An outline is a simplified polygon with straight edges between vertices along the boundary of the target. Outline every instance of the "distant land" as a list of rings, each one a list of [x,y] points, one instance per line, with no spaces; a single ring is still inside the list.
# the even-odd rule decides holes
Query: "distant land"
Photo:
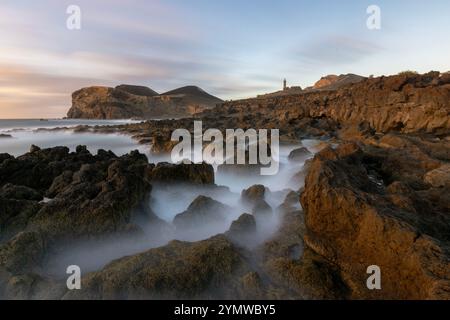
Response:
[[[72,106],[67,114],[67,118],[90,119],[144,119],[189,117],[213,108],[224,101],[210,94],[196,86],[187,86],[179,88],[160,94],[148,87],[143,86],[122,84],[114,88],[108,87],[94,86],[80,89],[72,94]],[[337,90],[344,86],[360,82],[368,78],[355,74],[346,74],[342,75],[328,75],[323,77],[312,86],[304,89],[298,86],[286,87],[279,91],[258,96],[259,97],[268,97],[284,96],[315,91]]]
[[[72,94],[72,105],[67,114],[67,118],[92,119],[128,119],[132,118],[141,119],[163,118],[176,117],[188,117],[214,107],[218,104],[224,102],[220,98],[213,96],[196,86],[187,86],[179,88],[160,94],[153,90],[144,86],[128,85],[123,84],[113,88],[109,87],[95,86],[80,89]]]

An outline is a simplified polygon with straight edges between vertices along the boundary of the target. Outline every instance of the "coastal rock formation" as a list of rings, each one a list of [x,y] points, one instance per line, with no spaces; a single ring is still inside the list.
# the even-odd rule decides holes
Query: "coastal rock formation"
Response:
[[[222,225],[226,222],[227,218],[231,212],[231,207],[223,204],[209,197],[203,196],[198,196],[189,206],[187,210],[175,216],[173,222],[177,229],[184,230],[194,230],[197,228],[207,226],[211,228]]]
[[[449,158],[438,153],[439,146],[448,148],[444,142],[423,142],[398,135],[396,141],[404,144],[402,149],[366,146],[362,148],[354,143],[344,143],[335,150],[328,148],[317,154],[312,162],[301,198],[301,203],[305,210],[306,223],[305,246],[311,251],[305,262],[312,257],[318,257],[340,280],[341,288],[348,288],[344,297],[354,298],[411,299],[450,299],[450,268],[449,257],[450,223],[448,190],[427,181],[427,174],[442,167]],[[382,290],[368,290],[366,283],[368,266],[376,265],[381,268]],[[432,145],[427,149],[422,148],[427,144]]]
[[[257,228],[256,221],[254,216],[250,214],[244,213],[237,220],[233,221],[229,229],[225,234],[233,243],[235,243],[241,247],[248,247],[252,245],[257,234]]]
[[[193,184],[214,184],[214,170],[212,166],[208,164],[204,163],[198,164],[187,164],[183,163],[179,164],[163,163],[158,163],[154,169],[150,173],[150,177],[154,182],[165,183],[172,183],[179,182]]]
[[[213,169],[204,164],[197,166],[208,173],[203,175],[193,166],[179,170],[177,165],[159,166],[150,165],[146,156],[135,151],[120,157],[100,149],[96,155],[92,155],[84,146],[78,146],[75,152],[71,152],[65,147],[43,149],[33,146],[30,152],[17,158],[2,154],[0,160],[0,298],[59,298],[61,293],[59,285],[43,276],[46,264],[53,254],[57,252],[62,245],[84,241],[93,242],[110,237],[126,236],[138,239],[142,236],[142,229],[133,222],[139,219],[163,226],[163,224],[146,205],[153,183],[158,183],[162,169],[165,175],[184,183],[208,181],[214,181]],[[164,233],[164,227],[154,229]]]
[[[346,74],[344,75],[328,75],[324,77],[323,77],[318,81],[315,83],[311,89],[331,90],[335,90],[340,88],[349,84],[353,84],[358,83],[362,81],[367,78],[358,75],[352,74]]]
[[[359,125],[365,122],[371,128],[380,133],[394,132],[413,133],[425,132],[440,135],[448,133],[450,129],[450,81],[449,77],[438,72],[432,72],[422,75],[410,74],[366,79],[355,84],[348,84],[336,90],[323,90],[307,91],[301,94],[276,97],[250,99],[227,102],[206,114],[215,114],[216,118],[222,113],[227,113],[238,119],[252,121],[256,127],[279,128],[281,134],[289,134],[289,128],[298,136],[306,131],[302,129],[307,125],[306,132],[310,131],[312,135],[324,135],[341,126]],[[310,128],[315,127],[316,134]],[[318,121],[323,122],[317,127]],[[272,119],[276,119],[276,123]]]
[[[264,199],[266,191],[266,187],[263,185],[254,185],[246,189],[241,192],[241,198],[244,203],[254,204],[255,203]]]
[[[72,94],[72,106],[67,114],[67,118],[106,119],[128,119],[133,118],[146,119],[164,117],[186,117],[213,107],[223,101],[215,97],[208,94],[200,88],[192,86],[178,89],[160,95],[151,89],[143,86],[121,85],[114,88],[106,87],[91,87],[80,89]]]
[[[271,217],[273,212],[272,208],[271,207],[264,199],[257,201],[254,205],[252,209],[252,214],[258,219],[263,219],[263,220]]]
[[[300,147],[302,148],[293,149],[295,150],[291,151],[288,157],[289,160],[292,161],[303,161],[307,159],[307,158],[311,156],[311,152],[306,148],[304,147]]]
[[[216,299],[236,299],[242,296],[243,286],[239,280],[251,271],[242,250],[234,246],[223,234],[206,240],[193,243],[174,241],[163,247],[150,250],[146,252],[117,260],[107,265],[103,270],[89,274],[82,282],[82,290],[76,290],[65,293],[64,299],[208,299],[212,297]]]
[[[300,94],[258,98],[225,102],[210,110],[205,110],[193,119],[186,118],[174,120],[148,121],[142,123],[117,126],[107,129],[130,134],[143,143],[152,144],[155,152],[169,152],[175,143],[170,140],[172,131],[178,128],[185,128],[192,132],[193,128],[193,120],[202,120],[204,128],[216,128],[224,132],[228,128],[254,128],[279,129],[280,142],[296,142],[302,138],[319,138],[323,139],[338,138],[345,140],[361,133],[373,135],[391,133],[421,134],[425,133],[443,137],[450,131],[450,77],[445,73],[431,72],[423,75],[413,74],[402,74],[388,77],[368,78],[354,84],[348,84],[336,90],[305,90]],[[218,171],[242,174],[258,174],[261,165],[220,165]],[[105,132],[106,128],[91,128],[95,132]]]

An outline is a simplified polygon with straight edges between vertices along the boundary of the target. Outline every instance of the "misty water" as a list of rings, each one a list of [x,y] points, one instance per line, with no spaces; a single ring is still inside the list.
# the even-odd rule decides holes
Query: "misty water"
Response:
[[[196,187],[183,185],[158,186],[154,185],[147,204],[149,209],[167,224],[158,230],[141,220],[133,222],[141,227],[146,236],[138,240],[122,237],[87,243],[74,243],[63,245],[51,255],[44,271],[47,275],[54,277],[64,277],[67,266],[78,265],[84,273],[101,269],[106,264],[116,259],[141,252],[167,244],[170,240],[196,241],[205,239],[228,230],[232,222],[243,213],[251,213],[251,208],[241,203],[241,191],[253,185],[262,183],[268,190],[265,199],[275,212],[290,191],[298,191],[304,184],[302,173],[304,162],[287,160],[291,151],[304,145],[312,154],[321,149],[322,144],[315,140],[304,140],[296,144],[280,145],[279,156],[280,167],[277,175],[263,176],[256,174],[239,174],[227,171],[215,173],[215,186]],[[10,134],[12,138],[0,138],[0,153],[7,153],[18,156],[27,152],[32,144],[45,148],[57,146],[67,146],[73,151],[77,145],[86,145],[89,151],[96,153],[98,149],[110,150],[119,156],[136,149],[148,156],[150,162],[170,161],[170,156],[151,156],[149,146],[141,145],[126,135],[97,133],[77,133],[69,128],[79,125],[113,125],[132,122],[126,121],[62,120],[0,120],[0,134]],[[231,207],[226,220],[221,224],[199,226],[193,230],[177,230],[172,223],[175,216],[185,210],[200,195],[207,196]],[[267,239],[278,229],[278,215],[274,214],[269,220],[261,221],[257,220],[257,233],[254,243],[255,245]],[[68,130],[48,131],[41,131],[37,128],[54,128],[68,126]]]
[[[107,149],[112,151],[118,156],[128,153],[130,150],[137,149],[143,153],[148,154],[149,148],[145,146],[140,145],[128,136],[116,134],[109,134],[79,133],[69,129],[81,125],[85,125],[96,126],[125,124],[135,122],[131,120],[77,120],[73,119],[61,120],[4,120],[0,119],[0,134],[12,136],[0,138],[0,153],[8,153],[15,156],[19,156],[29,151],[31,145],[35,145],[41,148],[48,148],[58,146],[67,146],[73,152],[77,145],[86,145],[89,151],[94,154],[100,149]],[[47,131],[37,129],[51,129],[65,127],[69,130]]]

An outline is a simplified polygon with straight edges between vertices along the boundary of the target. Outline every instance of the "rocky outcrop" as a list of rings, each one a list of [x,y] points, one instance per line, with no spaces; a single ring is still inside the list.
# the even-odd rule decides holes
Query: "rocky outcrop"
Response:
[[[240,279],[252,271],[241,250],[237,249],[223,234],[206,240],[192,243],[173,241],[163,247],[155,249],[130,257],[126,257],[113,262],[108,265],[101,271],[90,274],[82,280],[82,290],[75,290],[67,293],[63,298],[68,299],[212,299],[235,299],[241,297],[247,290]]]
[[[280,142],[297,143],[298,139],[311,137],[324,139],[337,138],[344,140],[361,133],[373,135],[390,133],[433,134],[443,138],[450,133],[450,76],[432,72],[424,75],[402,74],[396,76],[369,78],[355,84],[348,84],[336,90],[305,90],[300,94],[271,97],[265,97],[227,102],[198,114],[195,120],[202,120],[204,128],[216,128],[224,132],[228,128],[254,128],[279,129]],[[193,119],[184,118],[179,120],[151,121],[114,127],[115,131],[131,134],[143,143],[151,144],[155,152],[169,152],[174,144],[170,139],[174,129],[183,128],[193,131]],[[256,174],[260,169],[260,165],[220,165],[218,171],[242,174]],[[94,132],[104,132],[106,128],[93,128]]]
[[[254,185],[246,189],[241,192],[241,198],[243,202],[249,204],[253,204],[264,199],[266,191],[266,187],[263,185]]]
[[[428,143],[398,135],[395,142],[404,144],[402,149],[373,147],[366,146],[362,148],[354,143],[345,143],[335,150],[328,148],[319,153],[312,162],[301,198],[301,203],[305,210],[306,224],[305,246],[312,252],[303,259],[320,259],[328,268],[333,269],[345,297],[362,299],[450,299],[450,246],[450,217],[448,209],[450,204],[446,189],[432,183],[428,178],[430,173],[442,167],[448,159],[442,159],[442,155],[435,151],[446,142],[435,142],[432,148],[422,148]],[[382,290],[368,290],[366,283],[368,277],[367,268],[375,264],[381,268]]]
[[[151,171],[150,176],[152,181],[160,183],[175,183],[177,182],[193,184],[214,184],[214,170],[212,166],[208,164],[204,163],[194,164],[187,164],[183,163],[179,164],[163,163],[158,163],[155,168]]]
[[[328,75],[322,78],[313,85],[312,89],[331,90],[335,90],[347,85],[352,84],[358,83],[362,81],[367,78],[358,75],[352,74],[348,74],[344,75]]]
[[[396,76],[369,78],[355,84],[348,84],[336,90],[324,90],[305,92],[301,94],[278,97],[260,98],[227,102],[212,111],[216,118],[222,113],[226,112],[236,118],[244,120],[248,116],[256,127],[272,127],[280,128],[280,133],[288,133],[286,128],[292,128],[293,132],[301,131],[307,122],[309,127],[314,126],[314,122],[320,121],[324,122],[317,128],[328,128],[324,131],[329,133],[333,131],[333,123],[339,126],[359,125],[366,122],[370,127],[380,133],[393,132],[411,133],[424,132],[444,135],[449,133],[450,125],[450,81],[449,77],[438,72],[432,72],[423,75],[400,74]],[[319,135],[327,134],[317,129]],[[276,119],[276,123],[272,123],[272,119]]]
[[[71,152],[65,147],[43,149],[33,146],[28,154],[15,158],[8,155],[0,155],[0,298],[58,298],[61,293],[59,285],[44,276],[46,263],[52,255],[61,250],[61,246],[82,241],[92,242],[111,237],[126,236],[138,240],[144,231],[134,222],[140,220],[159,224],[158,232],[164,232],[163,224],[148,207],[147,202],[154,183],[160,183],[160,175],[170,177],[184,183],[208,181],[214,181],[213,170],[206,165],[197,165],[200,169],[209,172],[205,175],[194,166],[179,170],[177,165],[156,166],[149,164],[146,156],[135,151],[120,157],[101,149],[94,156],[83,146],[78,146],[75,152]]]
[[[217,104],[222,102],[221,100],[208,94],[198,87],[187,87],[168,92],[161,95],[149,88],[141,86],[121,85],[114,88],[106,87],[91,87],[80,89],[72,94],[72,106],[67,114],[67,118],[108,119],[127,119],[134,118],[145,119],[165,117],[186,117],[213,107]]]
[[[217,225],[219,226],[224,224],[227,220],[232,208],[208,197],[204,196],[198,196],[189,206],[187,210],[175,216],[173,223],[177,229],[189,231],[201,227],[208,227],[213,228]]]
[[[292,161],[303,161],[310,157],[311,156],[311,152],[306,148],[304,147],[300,147],[302,148],[298,148],[291,151],[288,157],[289,160]]]

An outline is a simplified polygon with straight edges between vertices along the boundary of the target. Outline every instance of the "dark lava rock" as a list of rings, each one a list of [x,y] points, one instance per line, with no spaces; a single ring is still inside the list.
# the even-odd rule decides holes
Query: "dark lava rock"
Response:
[[[254,204],[252,211],[252,213],[255,217],[263,219],[269,218],[272,216],[273,212],[273,211],[270,205],[263,199],[259,200]]]
[[[173,222],[177,229],[184,230],[193,229],[205,226],[221,225],[226,221],[227,217],[231,211],[231,208],[209,197],[203,196],[198,196],[189,206],[186,211],[175,216]]]
[[[256,203],[257,201],[264,200],[265,193],[267,188],[263,185],[254,185],[246,189],[241,192],[241,199],[246,203]]]
[[[214,170],[212,166],[208,164],[204,163],[198,164],[178,164],[162,163],[158,163],[155,168],[151,171],[150,176],[151,180],[156,182],[169,183],[182,182],[186,183],[199,184],[214,184]]]
[[[12,135],[8,134],[0,134],[0,139],[12,138]]]
[[[192,243],[177,241],[172,241],[164,247],[153,249],[143,253],[117,260],[109,264],[100,271],[89,274],[82,279],[82,290],[75,290],[68,292],[63,298],[68,299],[212,299],[237,299],[253,288],[243,287],[239,279],[252,271],[243,254],[225,236],[219,235],[209,239]]]
[[[0,190],[0,197],[7,198],[7,199],[24,200],[30,200],[39,201],[43,199],[42,195],[35,190],[31,188],[24,186],[19,186],[8,183],[7,182]]]
[[[234,236],[240,236],[250,234],[254,234],[256,231],[256,224],[254,216],[250,214],[244,213],[237,220],[233,221],[229,229],[228,234],[233,237]]]
[[[85,147],[81,146],[71,153],[67,147],[58,147],[47,149],[32,148],[31,152],[16,158],[2,154],[0,164],[0,297],[9,298],[33,298],[42,297],[42,293],[31,289],[40,287],[53,286],[38,274],[31,273],[47,263],[47,256],[59,251],[62,246],[79,241],[94,241],[123,235],[137,239],[142,236],[142,229],[134,223],[138,221],[146,221],[158,225],[153,236],[158,236],[156,232],[165,232],[161,222],[146,205],[152,188],[153,178],[168,177],[177,181],[188,183],[212,183],[214,179],[213,167],[206,165],[180,166],[174,165],[163,165],[156,169],[153,164],[149,164],[146,156],[135,151],[123,156],[118,157],[111,152],[99,151],[97,155],[92,155]],[[39,202],[44,194],[53,200],[48,202]]]
[[[295,150],[291,151],[288,157],[289,160],[292,161],[303,161],[312,155],[311,154],[307,148],[303,147],[300,147],[302,148],[293,149]]]

